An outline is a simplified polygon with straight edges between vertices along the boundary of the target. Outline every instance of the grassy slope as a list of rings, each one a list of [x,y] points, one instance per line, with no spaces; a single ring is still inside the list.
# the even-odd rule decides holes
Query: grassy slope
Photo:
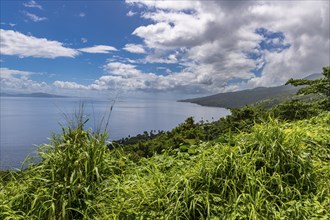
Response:
[[[25,171],[7,175],[0,184],[0,219],[70,219],[74,218],[99,219],[271,219],[329,219],[330,201],[330,121],[330,112],[325,112],[314,118],[287,123],[275,120],[256,124],[247,132],[241,132],[231,136],[230,144],[213,141],[200,143],[183,150],[177,148],[135,162],[119,148],[111,151],[106,150],[105,135],[95,135],[88,131],[76,130],[64,130],[62,135],[54,138],[53,144],[44,146],[43,162]]]

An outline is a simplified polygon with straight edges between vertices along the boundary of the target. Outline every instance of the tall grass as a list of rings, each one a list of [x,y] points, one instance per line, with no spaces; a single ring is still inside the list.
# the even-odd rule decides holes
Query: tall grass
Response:
[[[271,119],[266,123],[255,124],[250,132],[233,135],[231,144],[211,142],[202,142],[183,151],[176,149],[135,162],[119,148],[109,151],[106,145],[106,133],[96,134],[90,130],[79,128],[65,128],[60,135],[54,135],[51,143],[40,148],[41,162],[24,171],[16,173],[9,172],[5,179],[0,184],[0,219],[268,219],[330,219],[330,113],[327,112],[311,119],[288,123]]]
[[[74,219],[84,217],[84,213],[93,199],[94,192],[105,176],[111,172],[111,165],[109,165],[110,153],[107,146],[107,128],[110,117],[104,117],[108,114],[104,114],[99,129],[104,125],[102,133],[89,129],[85,130],[84,126],[89,120],[85,113],[84,102],[80,102],[79,108],[75,111],[73,115],[63,114],[67,122],[67,126],[62,128],[61,135],[53,134],[50,143],[39,147],[38,152],[40,163],[31,163],[28,169],[21,172],[13,173],[8,173],[12,176],[8,184],[15,183],[20,183],[19,188],[11,188],[18,194],[10,200],[7,204],[1,206],[4,216],[10,217],[13,211],[20,218],[30,217],[40,219]],[[12,205],[11,212],[6,209]]]
[[[330,114],[320,117],[291,124],[283,123],[271,119],[271,122],[255,125],[251,134],[240,134],[235,137],[236,146],[232,147],[227,145],[202,143],[195,151],[185,152],[178,152],[173,157],[166,154],[142,160],[137,164],[127,165],[123,175],[109,178],[103,182],[104,191],[97,196],[99,213],[102,219],[220,219],[329,219],[329,179],[329,149],[330,139],[328,135],[330,130],[329,123]]]

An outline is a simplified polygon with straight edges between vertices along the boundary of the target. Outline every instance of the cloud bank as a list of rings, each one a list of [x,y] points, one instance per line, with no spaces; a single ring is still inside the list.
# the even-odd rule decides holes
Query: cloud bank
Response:
[[[29,36],[16,31],[0,29],[0,34],[1,44],[0,42],[1,50],[1,54],[6,55],[13,55],[18,56],[22,58],[27,57],[45,58],[49,58],[68,57],[73,58],[77,56],[82,52],[89,53],[99,53],[106,54],[112,51],[119,51],[114,47],[106,45],[96,45],[92,47],[88,47],[79,49],[75,49],[64,46],[61,42],[49,40],[45,38],[38,38],[33,36]],[[88,40],[82,39],[86,42]]]
[[[48,85],[44,82],[37,82],[30,79],[30,76],[36,74],[40,74],[26,71],[5,68],[1,67],[0,70],[0,85],[2,90],[7,91],[38,91],[43,91],[47,89],[49,89],[49,85]]]
[[[132,34],[142,39],[150,54],[146,55],[145,62],[154,63],[175,63],[185,66],[182,70],[167,76],[159,76],[160,79],[170,82],[174,79],[177,88],[190,84],[194,87],[212,92],[217,92],[263,86],[273,86],[281,84],[291,77],[299,78],[315,72],[320,72],[321,67],[329,64],[330,43],[329,36],[329,1],[274,1],[268,2],[256,1],[149,1],[129,0],[125,2],[132,7],[139,8],[141,18],[148,20],[150,24],[136,28]],[[163,88],[160,84],[154,83],[155,89]],[[172,89],[172,84],[168,83],[168,89]],[[149,73],[145,73],[146,79]]]
[[[15,55],[21,57],[29,57],[46,58],[69,57],[74,57],[80,53],[74,49],[68,48],[64,46],[62,42],[48,40],[44,38],[38,38],[22,34],[22,33],[11,30],[0,29],[0,40],[1,54],[6,55]]]
[[[88,85],[82,85],[78,83],[58,80],[51,85],[57,88],[92,90],[136,90],[148,92],[161,91],[178,91],[186,93],[210,93],[223,92],[263,86],[276,86],[284,83],[290,78],[301,78],[313,73],[320,72],[323,66],[329,65],[330,59],[329,1],[201,1],[161,1],[125,0],[130,9],[126,16],[143,19],[145,24],[135,28],[131,34],[133,39],[139,39],[139,42],[129,43],[122,46],[122,50],[129,52],[128,57],[110,56],[102,67],[105,74]],[[1,29],[1,53],[5,55],[13,55],[24,57],[54,58],[59,57],[75,57],[82,53],[100,53],[107,54],[118,50],[114,47],[106,45],[97,45],[90,47],[74,49],[65,46],[60,42],[25,35],[15,31]],[[152,70],[144,67],[149,65],[159,67]],[[29,1],[30,5],[38,5],[33,1]]]

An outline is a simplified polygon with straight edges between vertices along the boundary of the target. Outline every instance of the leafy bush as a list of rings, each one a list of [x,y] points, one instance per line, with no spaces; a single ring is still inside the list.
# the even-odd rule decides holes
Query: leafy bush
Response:
[[[317,104],[315,103],[308,103],[298,100],[293,100],[278,105],[272,108],[270,111],[274,116],[279,118],[283,120],[300,120],[304,119],[309,118],[318,114],[321,110]]]

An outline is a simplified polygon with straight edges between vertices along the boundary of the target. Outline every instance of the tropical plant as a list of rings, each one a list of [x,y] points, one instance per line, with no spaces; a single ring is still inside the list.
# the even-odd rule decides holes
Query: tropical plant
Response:
[[[291,84],[295,86],[305,86],[298,90],[297,94],[301,94],[305,95],[312,94],[319,94],[325,97],[318,102],[318,103],[322,109],[329,109],[330,107],[330,66],[325,66],[327,67],[323,67],[323,69],[322,73],[324,77],[320,79],[313,80],[301,79],[291,79],[285,84]]]
[[[303,87],[299,89],[297,93],[306,95],[309,94],[313,94],[318,93],[324,95],[329,98],[330,96],[330,66],[325,66],[327,67],[323,67],[323,69],[322,73],[324,77],[320,79],[313,80],[303,79],[292,79],[292,78],[285,84],[291,84],[295,86],[297,86],[308,85],[305,87]]]

